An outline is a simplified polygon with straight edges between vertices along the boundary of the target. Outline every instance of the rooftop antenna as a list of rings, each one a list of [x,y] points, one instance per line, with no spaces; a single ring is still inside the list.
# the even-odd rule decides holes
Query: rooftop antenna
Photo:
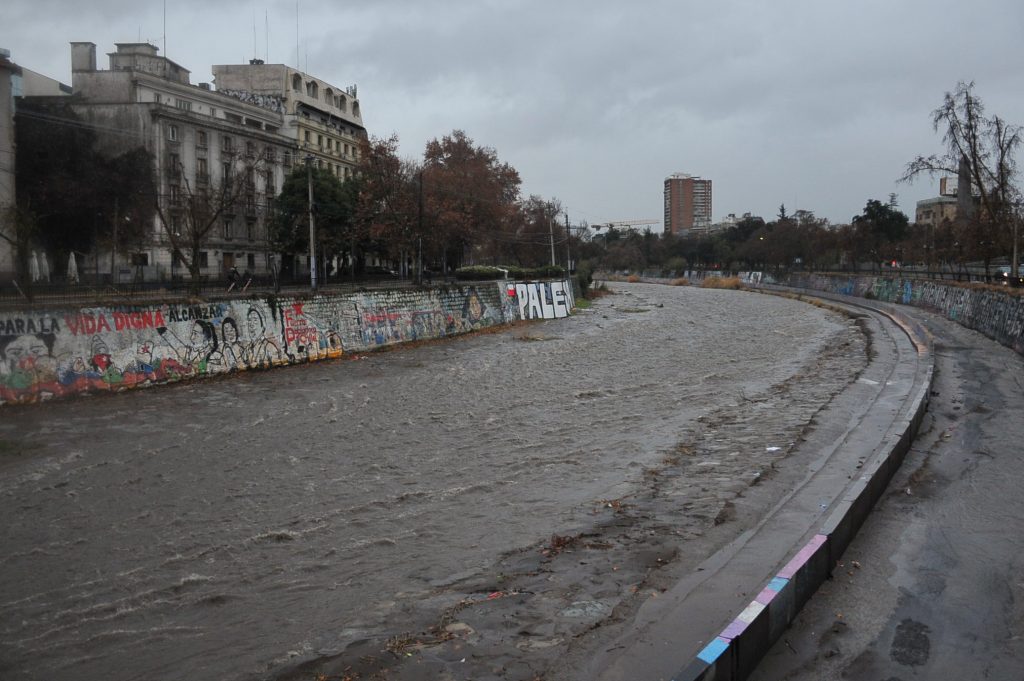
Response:
[[[252,10],[253,32],[253,58],[258,58],[257,33],[255,7],[253,6]]]
[[[299,35],[299,0],[296,0],[295,6],[296,10],[296,68],[301,68],[301,59]]]
[[[265,7],[265,58],[267,63],[270,63],[269,54],[269,22],[268,11]]]
[[[166,30],[166,0],[163,0],[163,34],[162,38],[163,46],[163,52],[165,59],[167,56]]]

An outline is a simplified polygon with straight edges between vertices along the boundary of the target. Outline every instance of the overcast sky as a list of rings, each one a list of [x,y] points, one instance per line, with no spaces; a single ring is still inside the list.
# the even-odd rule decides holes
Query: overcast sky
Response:
[[[168,0],[166,4],[166,54],[192,72],[192,83],[210,81],[212,64],[242,63],[254,56],[295,66],[336,86],[357,85],[366,128],[373,136],[399,135],[402,156],[421,158],[426,142],[460,128],[520,171],[523,193],[560,198],[575,223],[661,218],[663,179],[676,171],[712,179],[714,217],[751,212],[771,220],[783,202],[788,210],[805,209],[836,222],[848,222],[872,198],[886,200],[892,191],[912,219],[915,201],[937,194],[938,182],[895,183],[913,156],[941,151],[941,136],[931,129],[930,114],[959,80],[973,80],[989,112],[1024,125],[1024,3],[1019,0],[641,0],[631,3],[596,0],[440,0],[296,1]],[[70,84],[70,41],[96,42],[102,69],[116,42],[149,41],[164,50],[164,0],[7,0],[0,30],[0,43],[20,65]]]

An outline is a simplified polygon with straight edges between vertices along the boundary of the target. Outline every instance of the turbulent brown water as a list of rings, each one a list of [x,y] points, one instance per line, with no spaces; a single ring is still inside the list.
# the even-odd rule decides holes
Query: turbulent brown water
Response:
[[[632,284],[572,318],[386,353],[108,397],[0,410],[0,538],[0,679],[251,679],[269,677],[299,660],[336,654],[353,642],[390,632],[403,604],[492,566],[501,556],[577,526],[595,501],[621,497],[639,484],[644,467],[659,461],[703,415],[773,389],[808,367],[824,348],[850,337],[847,320],[802,303],[756,294]],[[817,380],[838,390],[850,376],[825,374]]]

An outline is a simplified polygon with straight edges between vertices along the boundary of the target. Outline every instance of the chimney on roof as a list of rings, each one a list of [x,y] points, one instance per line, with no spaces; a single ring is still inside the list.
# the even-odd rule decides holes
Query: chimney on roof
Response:
[[[96,51],[96,47],[95,43],[89,42],[71,42],[72,58],[72,72],[85,71],[97,71]]]
[[[264,64],[264,60],[256,58],[252,59],[250,59],[249,64],[252,65],[260,65]]]

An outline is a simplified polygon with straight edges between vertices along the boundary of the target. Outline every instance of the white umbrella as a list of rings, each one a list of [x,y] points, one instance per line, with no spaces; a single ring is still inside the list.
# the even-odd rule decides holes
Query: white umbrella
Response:
[[[74,252],[70,252],[67,270],[67,279],[69,283],[79,283],[79,277],[77,264]]]
[[[38,281],[40,277],[40,270],[38,258],[36,252],[32,251],[29,261],[29,268],[30,280],[34,282]]]
[[[40,278],[48,283],[50,280],[50,270],[48,262],[48,257],[45,252],[41,252],[40,257]]]

